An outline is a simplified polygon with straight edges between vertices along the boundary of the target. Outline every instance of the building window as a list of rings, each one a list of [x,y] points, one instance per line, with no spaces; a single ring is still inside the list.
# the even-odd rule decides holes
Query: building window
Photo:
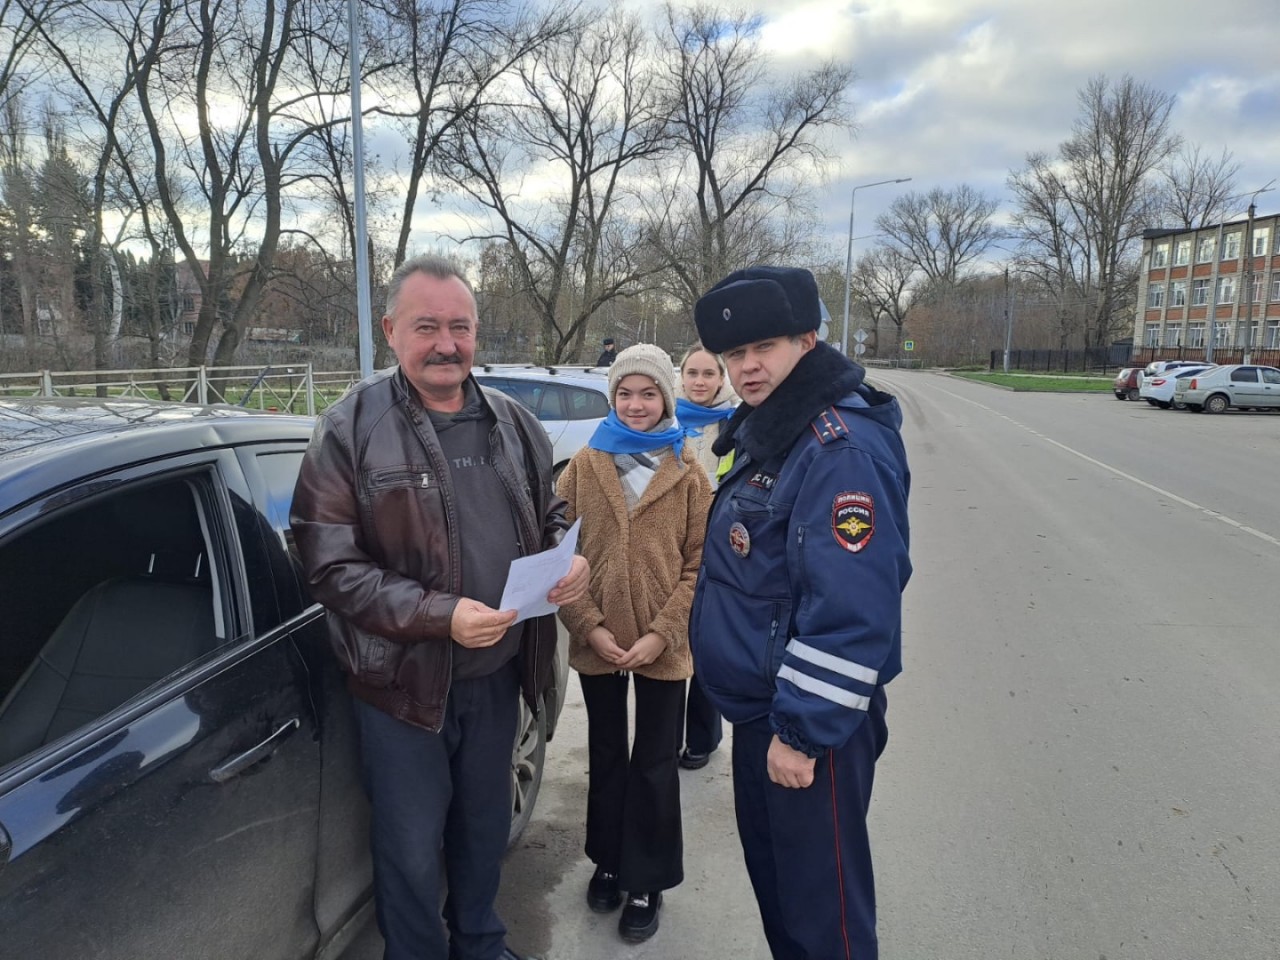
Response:
[[[1231,326],[1229,323],[1216,323],[1214,329],[1214,346],[1218,348],[1224,348],[1228,346],[1230,342]]]
[[[1269,349],[1280,349],[1280,321],[1270,321],[1267,326],[1266,337],[1266,347]]]
[[[1280,301],[1280,273],[1273,276],[1271,292],[1271,301]]]
[[[1263,276],[1259,273],[1254,273],[1251,278],[1251,297],[1250,299],[1252,303],[1258,303],[1262,302],[1263,288]]]
[[[1191,248],[1191,239],[1178,240],[1174,247],[1174,265],[1185,265],[1190,262]]]
[[[1170,297],[1169,295],[1170,306],[1176,307],[1185,306],[1187,301],[1187,285],[1185,280],[1176,280],[1171,282],[1170,287]]]
[[[1174,325],[1170,326],[1166,326],[1164,338],[1164,347],[1176,347],[1182,345],[1182,334],[1183,330],[1181,325]]]
[[[1222,258],[1224,260],[1238,259],[1240,255],[1241,234],[1238,232],[1224,235],[1224,244]]]
[[[190,295],[184,295],[182,298],[182,311],[187,313],[195,311],[195,303],[194,296]]]
[[[1187,345],[1190,347],[1203,347],[1205,340],[1205,324],[1202,322],[1194,322],[1187,325]]]
[[[1200,237],[1197,247],[1196,262],[1203,263],[1212,261],[1214,255],[1215,245],[1215,238],[1212,236]]]
[[[1235,302],[1235,278],[1232,274],[1231,276],[1218,277],[1216,302],[1219,304],[1229,304]]]
[[[1160,340],[1160,323],[1146,323],[1144,333],[1144,345],[1150,347],[1155,347],[1159,346]]]
[[[1257,345],[1260,343],[1259,336],[1259,325],[1255,320],[1248,328],[1251,334],[1251,339],[1247,339],[1246,326],[1243,322],[1237,326],[1236,347],[1245,347],[1250,344]]]
[[[1163,283],[1153,283],[1148,286],[1147,308],[1158,308],[1163,306],[1164,302],[1165,287]]]
[[[1193,305],[1202,306],[1208,304],[1209,300],[1210,284],[1210,280],[1206,278],[1195,280],[1193,284],[1193,296],[1192,301]]]
[[[1252,237],[1252,251],[1254,256],[1265,256],[1269,250],[1270,232],[1269,228],[1254,229]]]
[[[1153,247],[1151,258],[1151,265],[1153,268],[1158,267],[1165,267],[1168,263],[1169,243],[1161,243]]]

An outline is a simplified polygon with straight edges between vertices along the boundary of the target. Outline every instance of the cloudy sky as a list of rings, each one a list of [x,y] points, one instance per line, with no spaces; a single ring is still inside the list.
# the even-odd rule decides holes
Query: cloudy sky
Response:
[[[741,3],[732,6],[759,12],[766,20],[762,41],[783,66],[835,55],[851,62],[859,77],[850,91],[858,125],[855,135],[834,142],[842,158],[823,191],[824,218],[834,244],[842,250],[847,234],[851,186],[890,178],[911,177],[912,183],[877,187],[857,192],[855,234],[872,233],[874,219],[899,192],[967,183],[1007,201],[1006,176],[1031,151],[1055,152],[1078,114],[1077,91],[1098,72],[1117,78],[1128,72],[1140,81],[1176,96],[1173,128],[1214,155],[1226,146],[1240,163],[1239,189],[1253,191],[1276,179],[1276,192],[1258,197],[1258,214],[1280,211],[1280,8],[1274,0],[1077,0],[1067,3],[1044,0],[769,0]],[[875,241],[858,241],[855,253]]]

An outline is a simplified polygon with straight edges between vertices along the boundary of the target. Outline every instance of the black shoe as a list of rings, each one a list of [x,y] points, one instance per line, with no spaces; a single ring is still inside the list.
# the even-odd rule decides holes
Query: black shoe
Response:
[[[633,943],[645,942],[657,931],[659,924],[659,913],[662,901],[662,892],[634,893],[629,895],[619,921],[619,933],[624,940]]]
[[[680,754],[679,761],[679,766],[684,769],[693,770],[701,769],[709,763],[710,753],[695,753],[687,748]]]
[[[620,890],[617,874],[609,872],[597,867],[589,884],[587,894],[587,902],[591,910],[600,913],[609,913],[618,908],[622,902],[622,894]]]

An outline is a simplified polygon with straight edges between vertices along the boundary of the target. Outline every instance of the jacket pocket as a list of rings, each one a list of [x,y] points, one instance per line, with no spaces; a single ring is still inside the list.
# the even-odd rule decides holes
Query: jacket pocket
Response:
[[[740,722],[767,713],[774,694],[777,672],[784,656],[791,604],[789,599],[747,595],[721,582],[705,577],[696,611],[696,622],[691,626],[695,657],[695,669],[704,685],[716,694],[731,722]]]
[[[395,643],[377,635],[362,630],[330,613],[330,630],[335,652],[343,668],[363,683],[378,687],[388,687],[392,685],[407,649],[405,645]]]

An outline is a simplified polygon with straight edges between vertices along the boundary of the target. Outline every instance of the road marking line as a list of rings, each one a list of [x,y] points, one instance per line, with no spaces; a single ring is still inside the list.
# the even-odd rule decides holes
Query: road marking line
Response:
[[[1047,436],[1024,424],[979,402],[939,387],[934,388],[955,399],[968,403],[1009,422],[1038,438],[1059,448],[1085,461],[1149,490],[1275,546],[1280,548],[1280,539],[1243,523],[1233,518],[1136,477]]]

